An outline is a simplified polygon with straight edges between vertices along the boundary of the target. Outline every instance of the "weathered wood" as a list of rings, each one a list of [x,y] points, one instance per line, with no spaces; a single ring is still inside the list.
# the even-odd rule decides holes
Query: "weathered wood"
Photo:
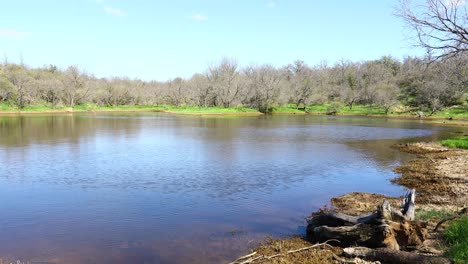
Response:
[[[366,215],[356,216],[351,216],[339,213],[323,213],[314,215],[311,220],[308,221],[307,234],[310,239],[317,242],[321,242],[332,239],[340,241],[339,246],[363,246],[375,248],[379,247],[383,247],[394,250],[403,250],[416,247],[422,244],[427,236],[426,224],[414,221],[414,213],[415,191],[413,188],[406,196],[399,210],[392,209],[390,204],[386,199],[382,204],[378,206],[376,211]]]
[[[379,217],[379,212],[374,212],[372,213],[359,216],[352,216],[340,213],[327,213],[321,214],[314,216],[310,221],[309,219],[309,224],[314,226],[318,226],[325,225],[333,227],[340,226],[348,226],[363,223],[361,224],[368,223]]]
[[[415,191],[413,188],[406,196],[402,204],[402,208],[400,210],[396,210],[392,209],[390,204],[386,199],[382,204],[378,206],[376,211],[368,214],[357,216],[352,216],[340,213],[324,213],[318,214],[314,216],[308,221],[308,225],[312,226],[311,232],[315,226],[316,227],[323,225],[331,227],[345,226],[349,226],[359,224],[365,224],[375,222],[378,218],[385,219],[395,221],[414,220],[415,198]]]
[[[373,236],[374,232],[374,228],[370,225],[366,224],[356,224],[358,225],[348,226],[335,227],[321,226],[315,227],[313,231],[316,241],[320,242],[329,240],[333,239],[339,241],[338,246],[349,246],[373,244],[371,240]]]
[[[402,213],[407,220],[414,220],[415,216],[415,198],[416,196],[415,191],[416,193],[415,189],[413,189],[409,192],[408,192],[404,200],[403,199],[402,209]]]
[[[448,259],[443,257],[422,255],[410,252],[402,251],[398,251],[385,248],[380,248],[374,249],[363,247],[352,247],[343,249],[344,255],[348,257],[356,257],[363,258],[369,260],[376,261],[380,261],[383,263],[406,264],[448,264],[453,263]]]

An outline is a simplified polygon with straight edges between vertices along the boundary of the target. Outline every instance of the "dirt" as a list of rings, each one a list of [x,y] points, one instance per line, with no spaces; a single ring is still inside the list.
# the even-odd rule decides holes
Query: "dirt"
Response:
[[[294,264],[301,263],[314,264],[337,263],[347,263],[376,264],[380,262],[371,262],[358,259],[352,259],[341,257],[342,249],[338,247],[334,247],[326,244],[320,245],[314,244],[298,236],[288,238],[286,239],[269,239],[261,244],[248,255],[252,255],[246,258],[242,258],[229,264],[251,263],[286,264]]]
[[[410,162],[395,169],[396,172],[402,175],[391,181],[409,188],[416,188],[418,195],[418,203],[422,205],[426,204],[434,206],[437,205],[451,208],[452,209],[464,207],[468,204],[468,150],[447,148],[435,143],[414,143],[394,146],[402,151],[418,154],[418,157]]]
[[[401,198],[390,197],[379,194],[367,193],[354,192],[337,197],[331,199],[331,203],[336,209],[338,211],[342,213],[355,216],[360,215],[374,211],[378,205],[382,204],[384,200],[388,200],[392,207],[398,208],[402,202]]]
[[[418,155],[415,159],[395,169],[400,176],[392,180],[392,182],[417,190],[416,217],[427,212],[442,212],[453,215],[468,205],[468,150],[446,148],[436,143],[411,143],[393,146],[403,151]],[[279,256],[272,258],[259,258],[249,263],[318,263],[322,264],[331,263],[380,263],[378,262],[369,262],[359,259],[346,259],[341,257],[342,249],[338,247],[326,246],[315,247],[295,253],[288,253],[288,251],[313,246],[314,244],[301,237],[293,237],[286,239],[269,239],[253,250],[256,256]],[[352,215],[360,215],[374,211],[384,200],[388,200],[392,207],[399,208],[403,198],[390,197],[378,194],[354,192],[330,199],[333,207],[324,207],[318,211],[332,211]],[[421,253],[428,253],[438,255],[444,254],[445,246],[441,238],[441,232],[446,224],[442,225],[438,231],[433,230],[441,219],[435,217],[423,220],[427,223],[427,237],[422,247],[417,250]]]

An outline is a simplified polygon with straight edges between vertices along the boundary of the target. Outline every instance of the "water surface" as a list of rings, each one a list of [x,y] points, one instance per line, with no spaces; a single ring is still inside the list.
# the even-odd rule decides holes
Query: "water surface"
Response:
[[[388,183],[395,175],[391,170],[409,156],[388,147],[394,143],[442,138],[464,129],[432,126],[415,121],[341,117],[287,116],[229,118],[215,117],[188,117],[157,113],[83,114],[12,116],[0,117],[0,257],[5,260],[38,261],[56,263],[222,263],[231,260],[268,235],[285,236],[304,232],[305,217],[337,195],[352,191],[376,192],[391,195],[401,195],[405,189]]]

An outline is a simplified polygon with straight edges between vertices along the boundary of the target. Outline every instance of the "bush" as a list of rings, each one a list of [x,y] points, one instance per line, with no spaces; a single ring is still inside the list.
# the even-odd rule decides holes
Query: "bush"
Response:
[[[333,102],[327,107],[326,112],[326,114],[329,115],[336,115],[341,108],[342,107],[340,103],[338,102]]]

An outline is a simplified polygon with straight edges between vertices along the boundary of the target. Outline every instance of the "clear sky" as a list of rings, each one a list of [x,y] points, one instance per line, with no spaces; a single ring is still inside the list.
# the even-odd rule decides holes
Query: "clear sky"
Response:
[[[240,65],[269,63],[275,66],[283,66],[299,58],[312,66],[326,60],[330,65],[342,58],[355,61],[373,59],[388,55],[400,59],[407,55],[421,55],[421,51],[411,47],[407,39],[408,33],[403,22],[393,14],[397,0],[333,0],[327,1],[299,0],[67,0],[0,0],[0,57],[6,55],[10,61],[18,61],[21,56],[27,65],[38,66],[54,64],[62,68],[71,65],[77,65],[99,77],[123,76],[164,81],[179,76],[186,78],[197,72],[203,72],[209,63],[216,62],[225,56],[236,58]]]

